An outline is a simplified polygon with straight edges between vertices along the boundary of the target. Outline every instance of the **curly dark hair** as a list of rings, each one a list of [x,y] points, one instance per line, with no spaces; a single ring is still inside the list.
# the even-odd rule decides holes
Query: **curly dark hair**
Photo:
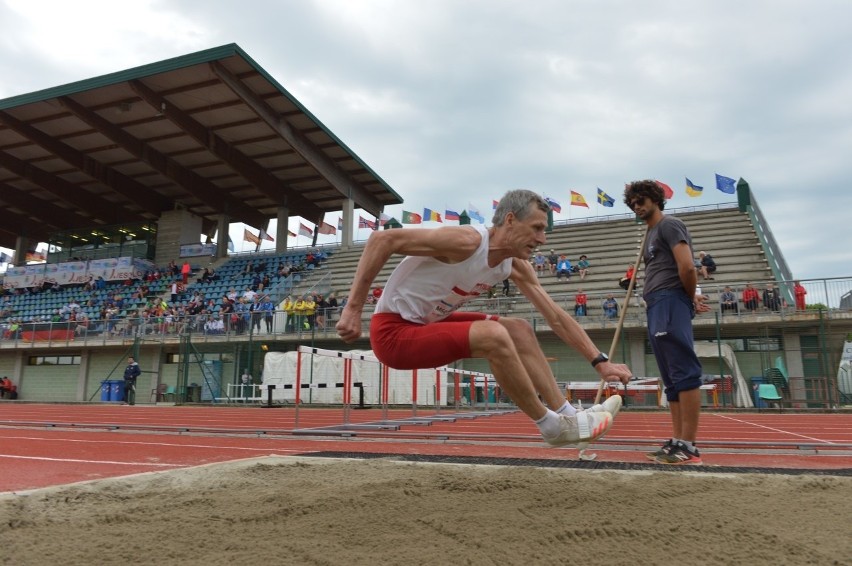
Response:
[[[663,190],[655,180],[647,180],[633,181],[625,186],[624,197],[624,204],[632,210],[630,203],[639,197],[646,197],[657,204],[660,210],[664,210],[665,204],[665,194]]]

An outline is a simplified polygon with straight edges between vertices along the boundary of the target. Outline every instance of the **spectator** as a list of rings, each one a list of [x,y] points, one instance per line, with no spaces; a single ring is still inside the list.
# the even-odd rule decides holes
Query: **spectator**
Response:
[[[551,274],[554,274],[557,268],[557,264],[559,260],[559,257],[552,248],[550,253],[547,257],[549,269]]]
[[[565,254],[562,254],[559,259],[557,266],[557,280],[561,281],[564,275],[569,281],[572,268],[571,264]]]
[[[781,301],[778,289],[774,285],[772,282],[768,282],[766,288],[763,292],[762,300],[765,308],[777,312],[780,310],[781,305]]]
[[[132,355],[128,359],[128,364],[125,369],[124,374],[125,404],[135,405],[135,396],[137,379],[141,372],[138,364]]]
[[[731,311],[735,314],[738,314],[738,304],[736,296],[732,291],[730,286],[726,286],[720,296],[720,302],[722,314],[723,316],[727,311]]]
[[[631,263],[628,268],[624,276],[619,280],[619,286],[623,289],[627,290],[630,284],[630,280],[634,278],[635,274],[635,265]]]
[[[750,312],[753,313],[759,308],[759,296],[758,291],[754,288],[750,282],[747,282],[745,288],[742,293],[742,300],[746,309]]]
[[[511,279],[507,278],[503,280],[502,294],[507,297],[510,296],[511,291],[510,284],[510,280]]]
[[[17,389],[16,385],[10,380],[8,376],[4,376],[4,377],[0,382],[0,398],[14,400],[18,398]]]
[[[280,305],[279,309],[282,311],[285,318],[284,323],[284,332],[290,332],[294,331],[295,325],[295,314],[294,310],[295,304],[291,295],[287,295]]]
[[[173,305],[177,303],[178,297],[179,283],[175,280],[173,280],[170,287],[171,302]]]
[[[587,296],[582,289],[578,289],[578,291],[575,297],[575,303],[574,310],[577,317],[583,316],[583,317],[587,315]]]
[[[712,257],[702,250],[699,254],[699,263],[700,261],[699,271],[705,280],[712,280],[714,279],[711,275],[717,270],[716,264]]]
[[[537,275],[540,276],[544,273],[546,266],[547,261],[545,257],[540,250],[537,250],[533,258],[533,264]]]
[[[579,273],[581,282],[585,278],[588,273],[589,268],[590,264],[585,254],[580,256],[576,267]]]
[[[614,319],[618,317],[618,303],[614,298],[613,294],[609,293],[602,304],[604,315],[606,319]]]
[[[806,289],[801,284],[798,280],[794,282],[794,294],[795,300],[796,310],[802,311],[806,310],[805,296],[807,293]]]
[[[187,285],[190,273],[191,273],[191,267],[189,263],[185,260],[181,268],[181,272],[182,280],[183,285]]]
[[[261,311],[263,312],[265,328],[267,333],[273,333],[273,327],[275,311],[275,305],[270,296],[268,295],[264,295],[261,305]]]

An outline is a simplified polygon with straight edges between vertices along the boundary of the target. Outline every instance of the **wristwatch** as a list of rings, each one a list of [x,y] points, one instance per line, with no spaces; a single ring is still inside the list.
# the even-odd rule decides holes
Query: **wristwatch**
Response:
[[[592,367],[596,367],[598,364],[609,361],[609,359],[608,355],[602,352],[600,352],[591,362]]]

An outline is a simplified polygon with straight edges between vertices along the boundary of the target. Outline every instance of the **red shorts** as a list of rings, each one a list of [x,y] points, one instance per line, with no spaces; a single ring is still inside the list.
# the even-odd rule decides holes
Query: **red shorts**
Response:
[[[486,320],[498,320],[499,316],[473,312],[452,313],[442,321],[426,324],[418,324],[404,320],[400,315],[392,313],[374,314],[371,318],[369,335],[374,354],[383,363],[395,369],[411,369],[439,367],[471,356],[469,333],[472,322]]]

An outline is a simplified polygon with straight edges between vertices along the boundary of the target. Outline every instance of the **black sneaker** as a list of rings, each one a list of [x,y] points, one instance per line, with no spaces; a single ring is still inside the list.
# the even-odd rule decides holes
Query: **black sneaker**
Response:
[[[702,465],[702,460],[697,448],[690,450],[681,442],[678,442],[672,446],[667,453],[655,458],[656,463],[671,465]]]
[[[657,457],[663,456],[668,454],[672,448],[673,444],[672,439],[668,439],[662,447],[654,451],[646,453],[646,458],[652,461],[656,461]]]

